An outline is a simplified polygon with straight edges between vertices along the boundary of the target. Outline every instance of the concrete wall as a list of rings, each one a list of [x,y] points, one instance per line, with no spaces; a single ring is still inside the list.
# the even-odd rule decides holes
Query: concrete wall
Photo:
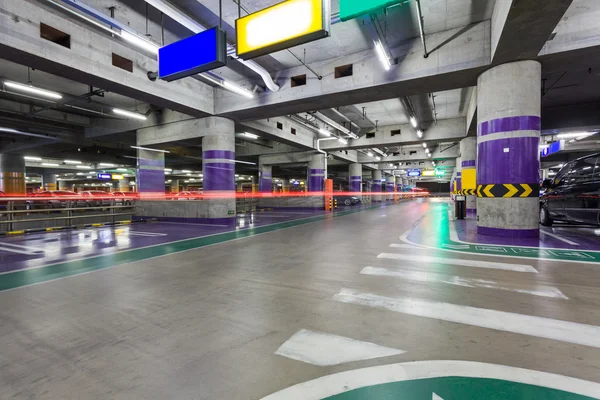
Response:
[[[258,204],[258,208],[284,208],[293,209],[291,208],[300,209],[324,209],[324,198],[321,196],[308,196],[306,197],[287,197],[265,198],[259,199]]]
[[[234,213],[225,218],[211,218],[211,210],[220,205],[226,207],[222,200],[189,200],[185,201],[165,200],[146,201],[142,200],[135,203],[135,218],[148,217],[158,218],[160,220],[169,220],[187,222],[195,222],[213,224],[230,224],[235,223],[235,208]],[[224,214],[227,215],[227,209]]]

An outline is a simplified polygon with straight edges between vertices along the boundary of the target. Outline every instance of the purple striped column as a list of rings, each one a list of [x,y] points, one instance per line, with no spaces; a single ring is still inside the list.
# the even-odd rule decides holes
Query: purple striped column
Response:
[[[137,152],[138,157],[137,184],[138,191],[141,199],[159,199],[165,196],[165,178],[164,167],[165,169],[164,153],[160,152],[138,149]]]
[[[349,165],[349,191],[355,193],[362,193],[362,164],[358,163],[354,163]]]
[[[235,191],[235,151],[217,150],[209,150],[207,151],[203,151],[203,183],[204,191]]]
[[[323,191],[324,187],[324,181],[325,169],[308,169],[308,192],[319,192]]]
[[[259,168],[259,187],[261,193],[272,193],[273,189],[272,188],[272,166],[260,165]]]
[[[541,99],[541,64],[536,61],[521,61],[500,65],[483,73],[478,80],[477,185],[510,185],[530,184],[535,186],[539,184],[539,150],[541,121],[540,117]],[[477,201],[477,233],[484,235],[518,238],[539,237],[539,198],[537,193],[530,197],[479,197]]]
[[[382,191],[382,172],[379,170],[374,170],[373,172],[372,170],[372,175],[373,179],[371,188],[373,193],[381,193]],[[381,202],[382,198],[381,194],[376,194],[374,195],[373,196],[373,201],[376,202]]]

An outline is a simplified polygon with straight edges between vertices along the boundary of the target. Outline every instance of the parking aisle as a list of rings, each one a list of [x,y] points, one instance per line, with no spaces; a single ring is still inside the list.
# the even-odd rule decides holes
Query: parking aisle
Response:
[[[528,382],[509,382],[520,377],[536,377],[537,384],[553,381],[565,391],[575,391],[573,381],[589,392],[599,380],[600,356],[600,275],[598,264],[500,257],[424,248],[399,241],[401,237],[437,205],[424,199],[311,223],[138,262],[77,277],[0,293],[0,319],[5,320],[0,345],[4,350],[0,374],[6,395],[20,394],[55,399],[76,395],[83,398],[138,398],[257,399],[274,394],[271,399],[316,398],[307,396],[292,397],[278,391],[315,379],[312,393],[339,393],[373,383],[373,377],[420,379],[423,372],[472,374],[474,370],[491,378],[505,377],[509,390],[516,390]],[[436,381],[435,389],[424,398],[456,399],[446,381]],[[323,378],[334,373],[349,373],[338,380]],[[550,398],[551,387],[546,391],[534,398]],[[18,338],[36,336],[34,345]],[[27,368],[27,375],[12,372]],[[59,312],[61,324],[54,323]]]

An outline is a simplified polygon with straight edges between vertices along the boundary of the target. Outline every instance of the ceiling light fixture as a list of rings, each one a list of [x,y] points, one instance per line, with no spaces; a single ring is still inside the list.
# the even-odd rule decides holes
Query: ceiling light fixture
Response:
[[[23,156],[24,160],[29,161],[42,161],[42,158],[30,156]]]
[[[135,112],[133,112],[117,108],[113,108],[113,112],[118,115],[127,117],[140,120],[147,120],[147,118],[145,115]]]
[[[59,164],[53,163],[43,163],[40,165],[44,166],[48,166],[57,167],[59,166]]]
[[[246,132],[245,131],[242,135],[249,138],[254,139],[258,139],[259,137],[258,135]]]
[[[427,144],[426,143],[422,143],[423,148],[427,149]]]
[[[165,153],[170,153],[169,151],[165,150],[150,148],[138,146],[130,146],[131,148],[139,150],[143,150],[156,152]]]
[[[252,162],[242,161],[238,160],[234,160],[235,163],[238,163],[252,165],[256,165],[256,163]]]
[[[64,163],[67,164],[72,164],[74,165],[83,163],[81,161],[71,160],[64,160]]]
[[[222,84],[223,87],[237,94],[239,94],[245,97],[250,98],[255,98],[254,93],[248,90],[237,85],[227,81],[223,81]]]
[[[76,168],[83,169],[90,169],[93,167],[86,165],[76,165]]]
[[[382,158],[378,156],[374,158],[377,160],[380,161],[381,159]]]
[[[329,137],[330,135],[331,137],[331,132],[323,128],[320,128],[319,130],[319,134],[320,133],[324,135]]]
[[[172,172],[172,169],[166,168],[165,167],[164,172]]]
[[[158,53],[159,46],[149,41],[145,40],[140,37],[125,30],[121,30],[120,35],[122,39],[140,48],[150,52],[153,54],[157,55]]]
[[[414,117],[410,117],[410,121],[411,125],[415,128],[417,128],[418,124],[418,122],[416,118]]]
[[[375,49],[378,57],[381,63],[387,72],[388,71],[389,71],[391,67],[391,63],[380,40],[376,40],[378,41],[374,41]]]
[[[190,173],[193,171],[187,170],[182,170],[182,173]]]
[[[115,170],[123,172],[128,172],[128,169],[124,168],[118,168]]]
[[[373,157],[375,155],[371,152],[367,152],[367,154],[369,157]]]
[[[28,85],[10,81],[4,81],[4,84],[10,88],[21,91],[39,95],[45,97],[59,100],[63,97],[61,94],[43,89]]]
[[[115,164],[109,163],[100,163],[97,165],[101,166],[106,167],[115,167]]]

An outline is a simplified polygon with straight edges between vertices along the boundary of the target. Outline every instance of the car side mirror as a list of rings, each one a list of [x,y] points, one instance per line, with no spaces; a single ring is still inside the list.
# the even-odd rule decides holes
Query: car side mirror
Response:
[[[552,188],[552,179],[544,179],[542,183],[542,188],[546,188],[547,189]]]

